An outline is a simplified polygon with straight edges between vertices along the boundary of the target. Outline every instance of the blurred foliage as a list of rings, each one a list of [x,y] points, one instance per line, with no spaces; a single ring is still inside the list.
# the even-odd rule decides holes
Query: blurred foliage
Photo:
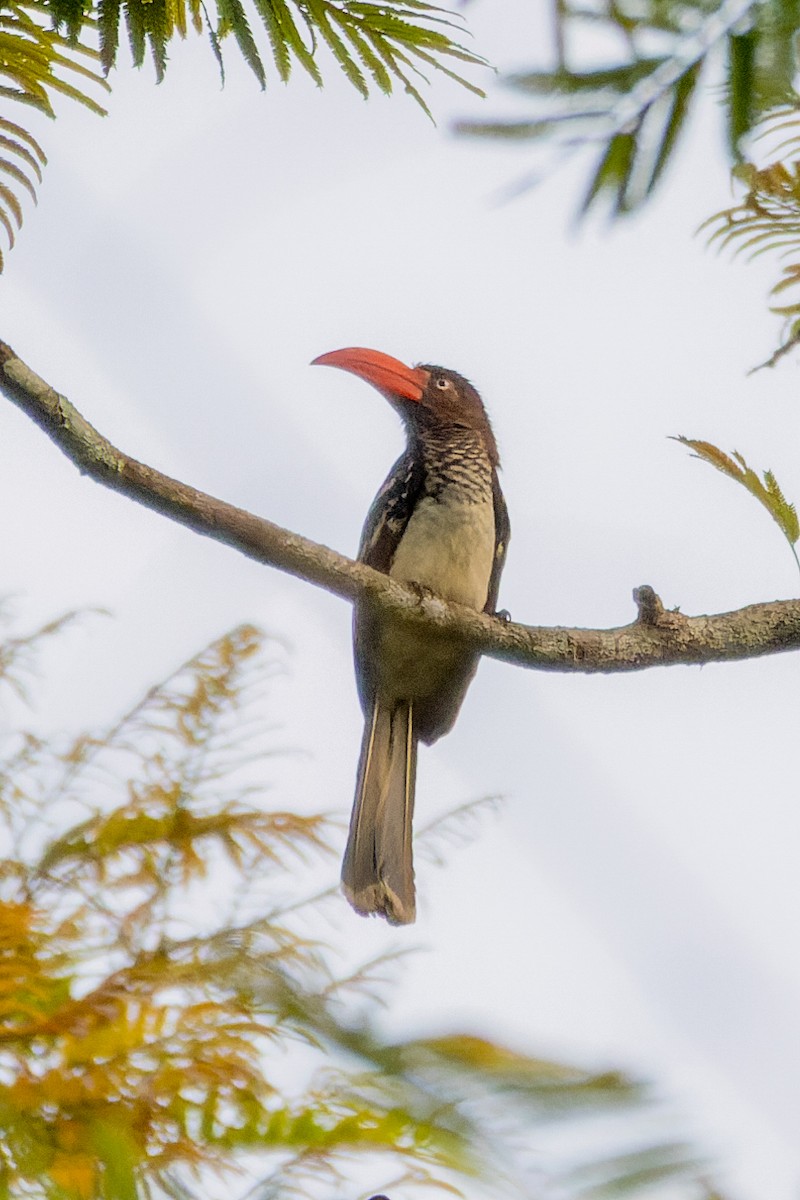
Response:
[[[502,81],[513,94],[526,100],[531,110],[521,118],[461,122],[456,128],[462,134],[511,140],[531,147],[542,156],[542,165],[519,182],[517,191],[533,185],[566,154],[595,147],[595,161],[578,207],[580,216],[601,203],[616,217],[637,211],[653,195],[678,147],[697,97],[711,89],[696,87],[701,80],[714,83],[722,69],[724,86],[714,95],[722,104],[735,186],[744,193],[735,205],[710,217],[711,242],[755,256],[773,251],[790,260],[772,290],[775,312],[784,322],[784,341],[765,365],[772,365],[800,342],[800,101],[796,88],[800,26],[800,0],[553,0],[553,65],[547,69],[534,68],[506,75]],[[753,161],[757,149],[762,163]]]
[[[741,484],[769,513],[787,540],[799,570],[800,564],[795,546],[800,538],[800,525],[795,505],[786,499],[773,473],[769,470],[764,471],[762,477],[749,467],[741,454],[735,451],[730,456],[711,443],[680,436],[674,439],[693,450],[694,455]]]
[[[480,96],[484,93],[449,64],[486,65],[483,59],[457,39],[464,30],[459,18],[427,0],[246,0],[128,0],[4,0],[0,5],[0,98],[32,106],[52,117],[51,92],[61,93],[104,115],[93,93],[109,86],[104,78],[117,63],[120,37],[125,32],[134,65],[140,67],[149,52],[159,83],[165,75],[171,41],[205,29],[224,81],[223,46],[231,40],[263,89],[269,74],[253,27],[261,26],[277,78],[286,83],[297,64],[321,87],[326,54],[365,99],[373,87],[388,95],[398,85],[431,116],[421,90],[427,70],[439,71]],[[21,192],[34,199],[46,160],[43,150],[29,130],[0,113],[0,219],[12,247],[23,218]]]
[[[580,148],[596,147],[596,160],[579,207],[581,214],[602,199],[617,216],[635,211],[653,194],[683,135],[704,68],[713,55],[724,56],[725,74],[724,98],[729,151],[733,162],[741,162],[743,140],[767,112],[795,100],[796,40],[800,28],[800,0],[554,0],[554,64],[548,69],[535,68],[507,75],[502,82],[532,107],[522,119],[460,122],[459,133],[537,143],[561,154]],[[528,186],[538,178],[534,173],[520,185]],[[598,47],[606,47],[602,62],[597,61]]]
[[[772,366],[800,341],[800,185],[800,97],[794,103],[771,114],[759,125],[758,136],[753,141],[753,153],[758,148],[763,165],[748,160],[734,168],[734,184],[743,194],[735,205],[715,214],[704,225],[710,232],[710,244],[753,258],[772,253],[782,260],[789,259],[771,290],[771,296],[791,302],[772,305],[771,310],[781,318],[784,328],[783,342],[765,365]]]
[[[126,1200],[220,1194],[213,1174],[226,1176],[225,1193],[242,1173],[259,1182],[249,1194],[261,1198],[357,1195],[353,1174],[383,1186],[437,1185],[453,1191],[458,1178],[488,1185],[488,1194],[553,1195],[560,1199],[643,1194],[657,1181],[669,1180],[673,1196],[708,1195],[692,1150],[663,1136],[666,1117],[645,1088],[620,1073],[584,1070],[532,1058],[481,1038],[454,1033],[428,1039],[385,1040],[369,1018],[379,1000],[386,959],[343,971],[320,933],[341,922],[350,945],[358,940],[357,922],[333,888],[311,897],[333,831],[329,818],[270,809],[263,804],[271,745],[265,735],[275,663],[261,632],[243,625],[206,648],[102,732],[62,737],[21,728],[32,670],[49,641],[75,619],[72,614],[29,635],[8,638],[0,647],[0,846],[0,1185],[8,1200]],[[560,1133],[558,1170],[542,1161],[549,1127]]]

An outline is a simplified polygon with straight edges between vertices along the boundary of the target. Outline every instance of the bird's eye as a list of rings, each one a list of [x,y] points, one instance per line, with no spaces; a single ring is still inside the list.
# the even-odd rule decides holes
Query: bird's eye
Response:
[[[449,380],[442,376],[440,376],[435,378],[435,386],[440,389],[443,390],[447,389],[450,385]]]

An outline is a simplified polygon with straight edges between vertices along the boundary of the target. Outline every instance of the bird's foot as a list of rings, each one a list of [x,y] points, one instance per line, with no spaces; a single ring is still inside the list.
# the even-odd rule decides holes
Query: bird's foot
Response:
[[[510,623],[512,620],[511,614],[507,609],[503,608],[503,609],[496,611],[494,615],[496,618],[504,623]]]
[[[408,581],[405,585],[421,600],[436,598],[436,594],[431,588],[416,581]]]

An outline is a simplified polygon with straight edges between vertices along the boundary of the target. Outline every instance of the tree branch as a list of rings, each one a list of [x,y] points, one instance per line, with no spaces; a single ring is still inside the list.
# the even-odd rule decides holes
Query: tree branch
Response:
[[[633,592],[639,615],[630,625],[609,630],[525,626],[432,598],[422,598],[383,574],[265,520],[171,478],[121,452],[88,423],[72,404],[32,371],[8,346],[0,341],[0,390],[37,423],[82,473],[199,533],[233,547],[251,558],[294,575],[350,601],[365,597],[387,613],[461,638],[489,656],[529,668],[584,673],[636,671],[657,665],[709,663],[753,658],[800,648],[800,600],[762,603],[724,614],[691,617],[665,609],[652,588],[644,585]]]

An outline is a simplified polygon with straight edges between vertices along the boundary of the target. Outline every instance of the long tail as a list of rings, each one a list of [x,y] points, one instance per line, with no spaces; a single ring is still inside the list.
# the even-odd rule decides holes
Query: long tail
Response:
[[[390,708],[376,700],[371,717],[365,724],[350,831],[342,869],[343,890],[350,904],[361,914],[379,913],[391,924],[407,924],[415,921],[415,896],[412,851],[412,822],[415,790],[417,739],[414,735],[410,702],[399,702]]]

